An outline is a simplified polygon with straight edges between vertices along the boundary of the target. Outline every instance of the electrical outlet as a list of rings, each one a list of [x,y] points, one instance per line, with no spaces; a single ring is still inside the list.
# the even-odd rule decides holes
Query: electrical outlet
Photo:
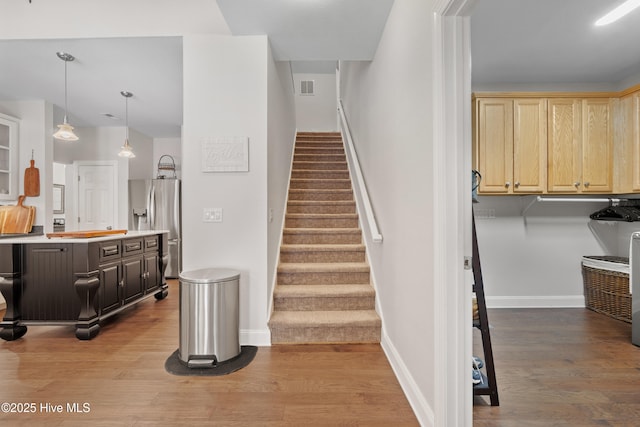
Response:
[[[222,208],[204,208],[203,211],[203,222],[222,222]]]

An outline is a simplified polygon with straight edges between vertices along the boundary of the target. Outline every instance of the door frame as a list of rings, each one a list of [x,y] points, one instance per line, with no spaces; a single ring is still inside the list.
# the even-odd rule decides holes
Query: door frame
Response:
[[[67,227],[67,231],[77,230],[78,224],[79,202],[79,187],[78,183],[79,179],[79,171],[80,167],[101,166],[113,166],[113,177],[112,175],[114,192],[113,197],[113,228],[119,228],[120,221],[119,210],[119,201],[120,197],[119,192],[119,182],[118,161],[114,160],[113,161],[109,160],[99,161],[73,161],[73,174],[71,194],[73,194],[72,200],[73,212],[71,217],[72,227]]]
[[[434,189],[434,214],[433,221],[435,253],[434,272],[434,284],[435,300],[444,303],[435,305],[434,317],[435,333],[434,358],[435,362],[434,397],[434,426],[472,426],[473,395],[471,377],[472,331],[472,279],[471,272],[465,269],[465,260],[471,259],[471,75],[470,20],[471,10],[476,0],[435,0],[433,10],[433,83],[434,141],[433,173]]]

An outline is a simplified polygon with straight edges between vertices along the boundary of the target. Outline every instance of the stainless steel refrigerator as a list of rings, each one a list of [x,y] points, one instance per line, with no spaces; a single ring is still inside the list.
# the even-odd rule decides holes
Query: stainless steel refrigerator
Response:
[[[180,180],[172,178],[165,179],[129,180],[129,230],[169,230],[168,241],[169,259],[165,274],[166,278],[177,278],[181,270],[181,191]]]

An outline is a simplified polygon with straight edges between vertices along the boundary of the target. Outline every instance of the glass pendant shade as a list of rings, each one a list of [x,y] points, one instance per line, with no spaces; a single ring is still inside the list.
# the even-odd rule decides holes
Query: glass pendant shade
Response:
[[[76,141],[80,138],[76,135],[73,130],[74,128],[66,122],[66,118],[63,123],[58,125],[58,129],[53,135],[54,138],[65,141]]]
[[[57,52],[57,56],[64,61],[65,67],[64,91],[65,101],[65,112],[64,119],[62,124],[58,125],[58,130],[53,134],[53,138],[65,141],[76,141],[80,138],[74,133],[72,126],[68,124],[67,119],[67,62],[74,61],[75,57],[67,53],[63,52]]]
[[[128,158],[132,158],[136,157],[130,144],[129,143],[129,137],[128,114],[128,99],[134,95],[131,92],[121,91],[121,95],[125,98],[125,113],[126,133],[125,142],[117,156]]]
[[[118,154],[118,156],[128,158],[133,158],[136,156],[133,152],[132,148],[129,144],[128,137],[125,141],[125,143],[121,148],[121,150]]]

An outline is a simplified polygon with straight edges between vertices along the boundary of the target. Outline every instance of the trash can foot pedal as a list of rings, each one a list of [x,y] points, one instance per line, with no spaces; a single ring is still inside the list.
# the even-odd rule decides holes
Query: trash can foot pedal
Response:
[[[198,356],[200,357],[190,358],[187,363],[187,367],[192,368],[213,368],[217,366],[217,361],[215,357],[211,358],[211,356]]]

